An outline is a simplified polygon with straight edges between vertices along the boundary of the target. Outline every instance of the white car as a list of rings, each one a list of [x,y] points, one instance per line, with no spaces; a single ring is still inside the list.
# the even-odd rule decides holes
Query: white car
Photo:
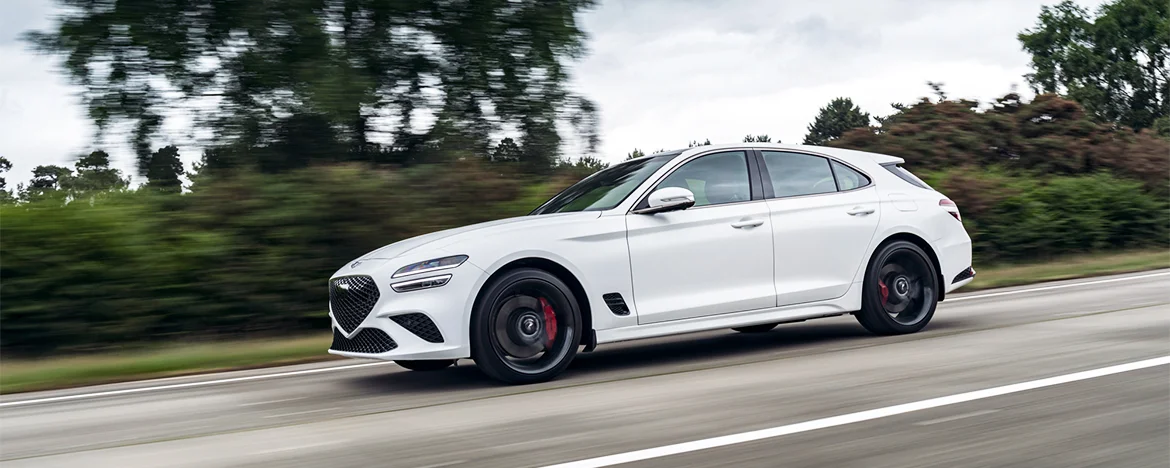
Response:
[[[851,314],[870,332],[886,335],[917,332],[927,325],[944,296],[974,279],[970,241],[955,204],[900,166],[903,158],[834,148],[758,143],[696,147],[632,159],[593,174],[560,193],[528,215],[437,232],[386,245],[345,265],[330,278],[329,296],[334,338],[330,353],[347,357],[391,360],[411,370],[437,370],[469,357],[489,376],[511,384],[547,381],[564,371],[582,347],[585,353],[601,344],[725,328],[746,332],[765,332],[782,323]]]

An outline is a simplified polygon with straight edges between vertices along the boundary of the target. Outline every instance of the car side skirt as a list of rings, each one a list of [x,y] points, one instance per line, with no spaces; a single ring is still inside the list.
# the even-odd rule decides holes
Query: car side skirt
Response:
[[[596,331],[597,344],[601,344],[636,340],[760,324],[794,322],[819,318],[838,316],[855,312],[859,309],[862,288],[856,282],[845,295],[832,300],[770,308],[648,324]]]

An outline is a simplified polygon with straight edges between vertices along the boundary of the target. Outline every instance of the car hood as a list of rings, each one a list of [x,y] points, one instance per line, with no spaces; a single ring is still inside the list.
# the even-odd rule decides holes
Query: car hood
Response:
[[[422,248],[439,248],[473,237],[480,237],[506,231],[518,229],[526,229],[537,226],[562,223],[576,219],[594,219],[600,216],[601,212],[577,212],[573,213],[561,213],[532,216],[521,216],[491,221],[439,231],[406,239],[387,245],[362,256],[358,260],[392,259]]]

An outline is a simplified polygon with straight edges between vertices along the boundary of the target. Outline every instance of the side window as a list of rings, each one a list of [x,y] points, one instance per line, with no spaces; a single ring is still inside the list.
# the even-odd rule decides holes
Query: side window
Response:
[[[686,188],[695,194],[695,207],[752,200],[746,151],[734,151],[705,155],[686,163],[672,173],[655,188],[677,187]]]
[[[772,151],[763,151],[762,154],[776,197],[787,197],[835,192],[837,188],[829,162],[826,158],[804,154]]]
[[[838,189],[842,191],[852,190],[857,188],[866,186],[870,184],[870,179],[864,175],[856,171],[849,167],[835,161],[831,161],[832,169],[837,181]]]

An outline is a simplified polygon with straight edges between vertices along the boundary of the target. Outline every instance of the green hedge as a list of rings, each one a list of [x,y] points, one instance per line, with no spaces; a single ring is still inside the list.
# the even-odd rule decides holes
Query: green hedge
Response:
[[[346,261],[387,243],[435,230],[526,213],[572,179],[530,179],[470,161],[392,171],[351,165],[315,168],[281,175],[246,173],[223,179],[199,180],[194,192],[180,196],[136,192],[112,194],[95,203],[7,205],[0,208],[0,325],[0,351],[17,355],[83,351],[160,341],[277,335],[327,329],[325,279]],[[1167,202],[1145,193],[1140,183],[1104,174],[1043,178],[992,171],[954,170],[927,175],[930,181],[958,202],[974,238],[978,261],[1022,259],[1056,253],[1167,244]]]
[[[989,262],[1040,258],[1071,253],[1165,245],[1169,245],[1170,206],[1165,198],[1149,193],[1139,181],[1117,177],[1105,171],[1085,175],[1045,177],[1038,174],[1012,174],[994,167],[988,169],[964,167],[938,172],[924,173],[924,179],[957,203],[963,216],[964,223],[972,238],[976,261]]]

